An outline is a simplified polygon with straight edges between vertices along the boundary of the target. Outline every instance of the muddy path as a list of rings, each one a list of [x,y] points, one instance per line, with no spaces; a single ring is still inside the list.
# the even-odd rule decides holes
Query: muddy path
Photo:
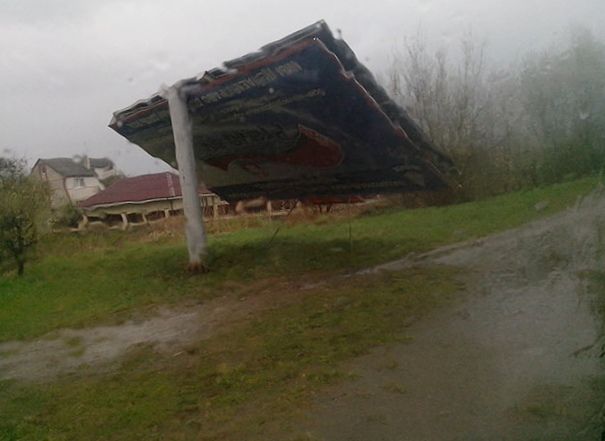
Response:
[[[603,322],[594,311],[595,297],[587,290],[586,271],[605,269],[602,253],[605,235],[605,197],[597,192],[570,210],[557,216],[475,242],[444,248],[413,259],[405,259],[372,269],[392,271],[412,265],[446,264],[465,268],[468,273],[468,295],[465,303],[413,325],[408,330],[412,342],[376,349],[370,354],[352,362],[347,369],[358,376],[357,380],[336,387],[317,399],[305,420],[298,423],[302,439],[362,441],[369,440],[601,440],[605,429],[605,386]]]
[[[31,382],[50,381],[62,375],[76,372],[83,367],[93,367],[96,372],[108,371],[120,367],[120,360],[130,351],[139,346],[145,346],[165,355],[177,355],[187,350],[190,345],[210,338],[248,320],[260,311],[280,307],[296,299],[296,289],[286,286],[285,282],[278,282],[269,289],[255,288],[253,295],[229,294],[207,301],[170,308],[160,308],[140,318],[117,325],[92,327],[79,329],[63,329],[51,332],[33,341],[12,341],[0,343],[0,380],[14,379]],[[274,288],[290,294],[275,299]]]

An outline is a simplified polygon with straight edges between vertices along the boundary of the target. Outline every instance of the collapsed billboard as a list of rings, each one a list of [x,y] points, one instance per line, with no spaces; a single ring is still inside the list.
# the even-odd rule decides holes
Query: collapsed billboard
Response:
[[[194,152],[200,177],[208,188],[226,200],[237,200],[263,196],[273,199],[356,195],[441,189],[447,186],[447,173],[454,168],[451,160],[432,146],[425,136],[403,109],[392,101],[344,41],[334,37],[326,24],[321,21],[285,38],[265,46],[258,52],[224,63],[224,67],[205,72],[202,76],[181,81],[180,86],[186,97],[192,124]],[[115,113],[109,127],[153,155],[175,165],[175,148],[167,100],[158,94]]]

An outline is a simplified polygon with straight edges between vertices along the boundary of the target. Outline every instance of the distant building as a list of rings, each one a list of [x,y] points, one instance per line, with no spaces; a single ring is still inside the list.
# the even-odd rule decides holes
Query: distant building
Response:
[[[53,158],[51,159],[39,159],[32,168],[31,175],[36,177],[49,184],[51,191],[51,206],[56,209],[69,204],[77,205],[80,202],[87,199],[103,190],[104,186],[93,170],[87,168],[83,165],[70,158]]]
[[[81,202],[79,206],[83,212],[83,221],[80,225],[81,229],[91,222],[101,222],[109,226],[118,226],[125,229],[130,225],[142,224],[180,214],[183,210],[181,189],[178,175],[168,172],[124,178],[114,183],[102,191]],[[200,190],[201,203],[206,216],[216,217],[227,210],[228,204],[220,199],[217,195],[206,190]]]
[[[88,169],[94,171],[95,175],[102,181],[106,181],[117,176],[120,176],[120,173],[111,159],[107,158],[89,158],[88,156],[84,156],[80,161],[80,165],[81,164]]]

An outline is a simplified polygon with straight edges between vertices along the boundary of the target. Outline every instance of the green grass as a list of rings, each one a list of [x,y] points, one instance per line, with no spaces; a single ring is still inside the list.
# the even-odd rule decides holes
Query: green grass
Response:
[[[349,252],[348,220],[321,217],[310,223],[283,227],[272,246],[268,247],[269,240],[277,224],[262,223],[258,226],[230,233],[212,235],[209,242],[209,274],[192,276],[185,272],[186,255],[184,243],[180,235],[141,240],[142,233],[133,235],[134,239],[124,232],[96,233],[51,237],[41,248],[54,252],[31,263],[22,279],[12,275],[0,276],[0,340],[32,338],[58,328],[86,326],[94,323],[124,320],[143,307],[181,301],[185,299],[204,299],[226,291],[244,291],[253,288],[255,281],[271,278],[312,278],[344,270],[351,270],[399,258],[411,252],[422,252],[437,246],[482,236],[507,229],[555,212],[573,204],[577,197],[590,191],[597,184],[597,179],[586,179],[564,184],[506,195],[482,201],[446,207],[411,210],[389,209],[357,217],[351,221],[353,251]],[[548,208],[538,212],[533,206],[540,201],[549,201]]]
[[[134,351],[120,369],[109,374],[97,374],[87,370],[52,383],[31,385],[0,381],[0,441],[49,439],[56,440],[200,440],[273,439],[267,434],[290,430],[281,423],[298,415],[318,389],[350,375],[339,368],[342,361],[363,354],[376,345],[401,340],[407,317],[420,317],[438,306],[454,300],[460,287],[454,270],[446,268],[413,269],[397,274],[352,278],[313,290],[302,296],[300,301],[276,311],[267,311],[251,322],[189,348],[183,354],[162,356],[145,349]],[[405,385],[388,385],[396,393],[404,393]]]

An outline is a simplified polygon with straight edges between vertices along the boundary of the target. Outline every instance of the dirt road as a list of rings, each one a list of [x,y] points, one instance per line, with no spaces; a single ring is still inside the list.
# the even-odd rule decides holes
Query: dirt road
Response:
[[[605,388],[602,319],[594,315],[594,297],[587,291],[586,271],[604,268],[601,254],[605,229],[605,198],[595,194],[564,214],[473,243],[432,252],[419,260],[407,260],[383,266],[382,270],[394,270],[410,264],[446,264],[468,268],[468,298],[464,304],[412,326],[409,330],[413,342],[379,349],[347,366],[359,379],[332,390],[317,400],[314,409],[303,423],[302,438],[336,441],[523,440],[601,440],[604,432]]]

